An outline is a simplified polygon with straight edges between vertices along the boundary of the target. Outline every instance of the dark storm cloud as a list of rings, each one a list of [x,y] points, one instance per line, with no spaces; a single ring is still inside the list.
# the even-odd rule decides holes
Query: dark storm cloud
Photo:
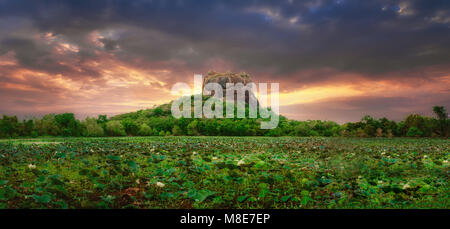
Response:
[[[3,55],[12,50],[20,66],[29,69],[46,72],[52,74],[63,74],[74,79],[88,77],[98,77],[99,73],[94,69],[87,66],[83,66],[83,58],[84,52],[76,55],[65,55],[63,56],[55,54],[52,46],[41,42],[37,44],[33,39],[18,37],[4,37],[0,42],[0,55]],[[76,63],[69,65],[62,62],[69,60],[74,58]],[[74,69],[78,67],[78,70]]]
[[[360,81],[370,86],[372,82],[383,82],[396,88],[406,84],[411,88],[418,87],[425,82],[434,82],[434,88],[447,84],[450,65],[450,0],[375,0],[371,1],[351,0],[265,0],[189,0],[93,0],[89,1],[69,0],[0,0],[0,59],[0,85],[0,100],[5,101],[0,108],[0,113],[14,109],[14,105],[20,106],[16,112],[39,108],[45,100],[44,109],[52,110],[51,104],[57,103],[60,110],[67,109],[67,98],[78,107],[73,109],[84,109],[101,106],[97,95],[85,93],[105,89],[104,105],[122,99],[121,107],[134,98],[125,96],[134,93],[146,99],[150,88],[159,91],[157,99],[167,98],[167,91],[175,82],[184,81],[194,73],[204,73],[209,70],[226,71],[247,71],[259,82],[279,82],[281,91],[286,92],[321,86],[353,84]],[[373,97],[360,97],[349,100],[322,101],[314,104],[302,105],[311,110],[296,118],[303,119],[309,114],[318,118],[333,119],[332,113],[340,120],[354,120],[364,112],[379,114],[379,109],[394,113],[396,119],[406,112],[427,110],[429,104],[449,104],[441,98],[448,98],[449,91],[438,93],[429,88],[429,94],[397,96],[387,98]],[[80,86],[77,96],[66,95],[65,90]],[[132,87],[137,84],[149,83],[139,90]],[[287,113],[296,112],[296,107],[289,106]],[[57,79],[53,84],[47,83],[46,79]],[[367,86],[360,91],[371,92]],[[39,77],[42,72],[47,77]],[[11,60],[11,55],[17,63]]]
[[[105,50],[110,51],[116,50],[118,46],[118,45],[117,41],[110,39],[106,38],[102,38],[98,40],[103,43]]]
[[[5,38],[1,43],[0,50],[0,54],[4,54],[11,50],[15,52],[15,56],[19,62],[21,64],[27,67],[32,67],[36,66],[39,58],[43,56],[48,55],[48,52],[44,50],[38,48],[33,41],[29,39],[15,38]]]
[[[154,60],[169,60],[178,59],[186,62],[192,67],[201,67],[208,58],[217,57],[233,63],[237,70],[243,69],[248,71],[265,69],[279,75],[307,69],[328,67],[343,71],[357,71],[377,78],[379,74],[411,67],[449,64],[450,58],[450,2],[445,0],[401,1],[380,0],[376,1],[337,0],[285,1],[125,1],[19,1],[1,1],[0,15],[27,17],[41,30],[65,35],[77,42],[83,50],[83,40],[79,37],[95,30],[121,28],[121,32],[115,39],[107,38],[102,39],[106,50],[111,51],[120,46],[122,51],[119,55],[129,56],[134,55]]]

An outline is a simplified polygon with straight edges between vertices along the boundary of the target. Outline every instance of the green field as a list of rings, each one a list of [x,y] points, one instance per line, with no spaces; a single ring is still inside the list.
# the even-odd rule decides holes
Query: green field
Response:
[[[337,138],[256,137],[126,137],[122,138],[59,138],[0,140],[0,208],[240,208],[403,208],[450,208],[448,183],[449,175],[450,141],[446,139],[373,138],[369,139]]]

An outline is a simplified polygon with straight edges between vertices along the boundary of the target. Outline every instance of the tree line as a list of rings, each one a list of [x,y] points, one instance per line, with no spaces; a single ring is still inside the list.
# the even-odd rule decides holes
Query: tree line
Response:
[[[323,136],[330,137],[334,136],[355,137],[450,137],[450,122],[446,109],[442,106],[433,106],[434,117],[427,117],[416,114],[410,114],[404,120],[397,122],[386,118],[376,119],[368,115],[364,116],[360,121],[341,124],[331,121],[312,120],[304,121],[289,120],[281,115],[278,128],[268,130],[260,129],[261,119],[189,119],[185,118],[175,119],[170,114],[169,104],[152,109],[142,110],[109,118],[105,115],[100,115],[96,118],[88,117],[83,120],[76,119],[73,113],[55,114],[49,114],[39,118],[20,120],[15,116],[4,115],[0,120],[0,138],[51,136],[76,137],[129,136],[177,136],[182,135],[195,136],[199,135],[210,136]]]

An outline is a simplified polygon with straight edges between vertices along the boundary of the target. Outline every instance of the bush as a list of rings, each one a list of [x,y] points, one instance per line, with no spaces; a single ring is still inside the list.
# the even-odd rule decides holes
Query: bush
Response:
[[[108,134],[108,135],[113,136],[125,136],[126,134],[125,130],[122,124],[118,121],[111,121],[106,124],[106,130]]]
[[[419,137],[423,135],[423,132],[418,129],[418,128],[414,126],[409,128],[407,133],[406,136],[409,137]]]
[[[123,126],[125,130],[126,134],[134,136],[137,135],[140,129],[138,125],[131,119],[125,119],[121,121],[121,123]]]
[[[376,132],[375,136],[378,137],[383,137],[383,130],[381,128],[377,128],[376,131]]]
[[[181,128],[177,125],[175,125],[172,130],[173,135],[177,136],[182,135],[183,135]]]
[[[56,136],[60,134],[60,129],[56,121],[55,120],[55,115],[53,114],[47,114],[49,115],[45,115],[41,120],[36,120],[35,125],[36,128],[39,134],[39,135],[43,136],[47,135]]]
[[[83,131],[83,135],[89,137],[97,137],[104,136],[104,131],[102,127],[100,126],[95,118],[91,118],[87,117],[82,123]]]
[[[188,135],[195,136],[195,135],[199,135],[197,128],[198,123],[197,120],[192,121],[191,123],[189,123],[187,127]]]
[[[78,120],[75,117],[73,113],[65,113],[63,114],[59,114],[54,116],[54,119],[61,131],[60,135],[65,136],[80,136],[81,132],[80,124]]]
[[[35,131],[32,131],[30,135],[31,135],[32,138],[36,138],[40,135]]]
[[[140,128],[138,132],[139,135],[142,136],[149,136],[153,135],[153,130],[146,124],[142,124],[140,127]]]

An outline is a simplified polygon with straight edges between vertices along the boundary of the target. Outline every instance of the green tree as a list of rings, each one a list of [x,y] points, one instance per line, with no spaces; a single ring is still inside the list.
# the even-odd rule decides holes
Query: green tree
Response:
[[[421,137],[423,134],[424,133],[417,128],[418,127],[413,126],[409,128],[407,133],[406,136],[409,137]]]
[[[448,114],[446,110],[443,106],[434,106],[433,108],[433,112],[434,112],[438,119],[439,125],[439,131],[441,136],[445,136],[447,134],[449,126],[448,125]]]
[[[378,137],[383,137],[383,129],[382,128],[378,128],[377,127],[375,136]]]
[[[448,119],[448,114],[446,110],[443,106],[434,106],[433,109],[433,111],[436,115],[439,121],[440,120],[444,120]]]
[[[152,128],[148,126],[148,125],[144,123],[144,124],[141,125],[138,133],[141,136],[150,136],[154,134]]]
[[[305,122],[299,122],[296,127],[295,130],[295,135],[300,136],[310,136],[311,127]]]
[[[363,129],[359,128],[355,130],[353,134],[355,137],[369,137],[367,134]]]
[[[55,120],[55,115],[53,114],[47,114],[49,115],[45,115],[41,120],[35,120],[35,128],[37,132],[40,136],[47,135],[56,136],[60,135],[60,128]]]
[[[124,127],[125,131],[128,135],[132,135],[133,136],[137,135],[139,130],[139,126],[131,119],[128,118],[123,120],[122,119],[121,123]]]
[[[23,122],[22,127],[20,132],[21,132],[20,136],[31,136],[34,128],[34,124],[33,120],[23,120]]]
[[[81,123],[83,130],[83,136],[92,137],[97,137],[104,136],[104,130],[100,124],[99,124],[97,119],[88,117]]]
[[[63,113],[65,114],[61,114],[55,115],[55,117],[54,118],[61,131],[61,135],[64,136],[80,136],[81,132],[80,124],[78,120],[76,120],[74,114],[72,113]]]
[[[14,137],[18,136],[19,132],[19,125],[18,120],[16,116],[9,116],[3,115],[3,118],[1,119],[0,126],[0,136],[9,137]]]
[[[361,120],[362,125],[362,129],[363,129],[367,136],[371,137],[375,136],[376,132],[376,130],[380,125],[374,118],[368,115],[365,115]]]
[[[266,136],[276,137],[281,136],[283,135],[282,130],[281,128],[277,127],[278,128],[270,129],[266,134]]]
[[[119,121],[115,120],[113,121],[109,121],[106,125],[106,131],[109,136],[125,136],[126,134],[125,130],[123,126]]]
[[[107,117],[107,115],[99,115],[97,119],[97,123],[104,129],[106,128],[106,124],[108,120]]]
[[[158,108],[153,109],[152,115],[155,116],[160,117],[158,116],[163,116],[165,112],[163,110],[161,107],[156,107]]]
[[[197,128],[198,122],[199,121],[195,120],[191,122],[190,122],[187,127],[187,129],[188,135],[195,136],[195,135],[199,135]]]
[[[178,125],[175,125],[172,130],[173,135],[176,136],[183,135],[183,133],[181,129]]]

